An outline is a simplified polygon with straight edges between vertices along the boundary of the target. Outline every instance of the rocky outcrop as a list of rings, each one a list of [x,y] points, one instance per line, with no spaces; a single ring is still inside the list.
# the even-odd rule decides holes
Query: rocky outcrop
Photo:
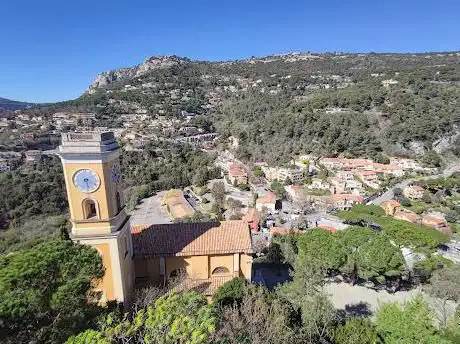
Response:
[[[165,68],[189,62],[191,60],[173,55],[171,56],[156,56],[146,59],[143,63],[131,68],[125,68],[99,73],[89,87],[87,92],[91,94],[95,92],[98,89],[116,81],[125,80],[135,77],[141,76],[155,69],[161,68]]]
[[[440,154],[444,153],[449,150],[453,148],[459,147],[460,141],[460,129],[456,128],[455,127],[455,131],[453,134],[444,136],[439,139],[433,143],[433,150]]]

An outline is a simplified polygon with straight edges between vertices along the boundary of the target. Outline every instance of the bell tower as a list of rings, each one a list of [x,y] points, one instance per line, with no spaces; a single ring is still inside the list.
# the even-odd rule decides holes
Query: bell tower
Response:
[[[112,132],[98,133],[86,132],[88,133],[62,133],[62,143],[58,151],[63,167],[72,226],[71,233],[71,239],[80,243],[92,246],[97,249],[102,258],[105,269],[105,276],[95,289],[102,292],[101,302],[114,300],[121,302],[126,302],[133,288],[134,283],[133,252],[129,218],[126,214],[122,194],[121,174],[119,161],[120,147],[116,141]]]

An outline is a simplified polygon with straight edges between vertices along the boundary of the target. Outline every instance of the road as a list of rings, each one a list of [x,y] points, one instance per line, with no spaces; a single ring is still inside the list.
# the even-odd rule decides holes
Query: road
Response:
[[[394,185],[394,186],[384,193],[370,202],[369,204],[379,205],[386,201],[390,200],[394,198],[394,190],[397,188],[403,189],[412,183],[418,181],[433,179],[441,177],[448,177],[454,173],[460,171],[460,165],[455,165],[444,169],[443,173],[435,175],[423,177],[415,178],[408,179]]]

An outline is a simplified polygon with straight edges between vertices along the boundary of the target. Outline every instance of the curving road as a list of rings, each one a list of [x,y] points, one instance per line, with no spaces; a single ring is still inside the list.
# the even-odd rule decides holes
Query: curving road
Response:
[[[379,205],[384,202],[390,200],[394,198],[394,191],[397,187],[403,189],[412,183],[418,181],[437,178],[442,177],[448,177],[454,173],[460,171],[460,165],[455,165],[445,169],[442,174],[433,175],[424,177],[414,178],[408,179],[396,184],[384,193],[378,197],[368,203],[368,204]]]

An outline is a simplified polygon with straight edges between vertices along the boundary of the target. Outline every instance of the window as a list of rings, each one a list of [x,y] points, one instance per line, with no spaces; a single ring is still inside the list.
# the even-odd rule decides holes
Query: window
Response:
[[[227,274],[230,272],[226,267],[219,267],[215,268],[212,272],[212,275],[216,275]]]
[[[84,219],[88,219],[97,218],[97,205],[95,200],[89,199],[85,199],[83,202],[83,211]]]

